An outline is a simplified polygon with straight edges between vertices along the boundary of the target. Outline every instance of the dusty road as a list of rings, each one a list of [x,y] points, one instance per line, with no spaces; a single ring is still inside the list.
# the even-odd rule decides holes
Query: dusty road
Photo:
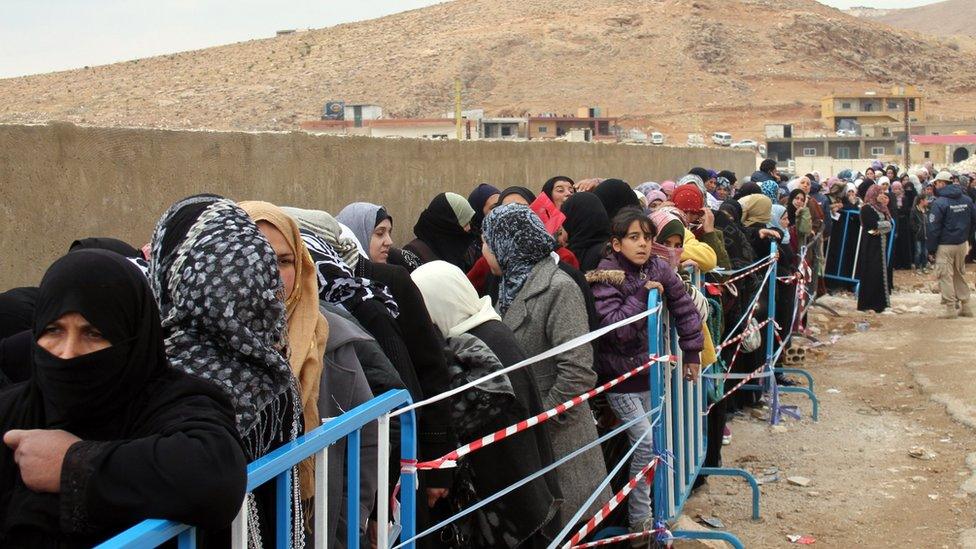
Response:
[[[812,325],[819,327],[821,341],[840,334],[835,344],[808,351],[805,367],[814,374],[821,403],[820,423],[809,420],[809,402],[799,394],[785,397],[805,412],[802,421],[786,419],[784,432],[749,416],[732,421],[733,443],[723,451],[724,465],[745,468],[761,476],[776,471],[780,479],[762,485],[762,520],[750,521],[747,485],[735,479],[715,478],[688,502],[684,513],[691,519],[701,515],[717,517],[750,548],[799,547],[786,539],[788,534],[813,536],[816,547],[874,547],[935,548],[976,547],[976,381],[976,319],[938,320],[939,297],[922,287],[923,279],[899,272],[895,283],[906,290],[893,295],[893,310],[881,315],[858,313],[851,297],[828,297],[822,300],[843,315],[837,319],[814,309]],[[811,485],[802,488],[785,481],[791,475],[811,478]],[[868,332],[855,331],[854,321],[870,321]]]

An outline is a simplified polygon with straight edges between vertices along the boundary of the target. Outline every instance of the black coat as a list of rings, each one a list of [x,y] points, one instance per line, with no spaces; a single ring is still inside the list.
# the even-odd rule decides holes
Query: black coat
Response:
[[[860,282],[858,297],[858,311],[873,310],[880,313],[888,307],[892,273],[891,266],[887,260],[887,244],[891,234],[872,234],[868,231],[875,231],[879,229],[879,223],[886,220],[872,207],[866,204],[861,210],[861,223],[863,230],[861,236],[857,265],[857,277]]]

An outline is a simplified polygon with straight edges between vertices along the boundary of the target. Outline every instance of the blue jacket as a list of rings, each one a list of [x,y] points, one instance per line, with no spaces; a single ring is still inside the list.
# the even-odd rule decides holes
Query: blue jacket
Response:
[[[938,197],[934,202],[929,213],[927,247],[930,253],[935,253],[939,245],[953,245],[965,243],[976,228],[976,208],[972,199],[963,193],[962,188],[957,185],[948,185],[937,192]]]

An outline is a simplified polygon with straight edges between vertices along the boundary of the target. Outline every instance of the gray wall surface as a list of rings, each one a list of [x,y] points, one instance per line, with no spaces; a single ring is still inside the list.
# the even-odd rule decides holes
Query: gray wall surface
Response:
[[[147,242],[160,215],[176,200],[195,193],[212,192],[237,200],[260,199],[283,205],[320,209],[335,213],[352,201],[368,201],[385,205],[394,218],[394,237],[398,245],[411,241],[413,222],[434,194],[452,190],[465,196],[481,181],[500,187],[522,185],[538,191],[546,179],[558,174],[580,179],[591,177],[618,177],[634,185],[644,181],[674,179],[694,166],[734,170],[740,177],[753,173],[756,159],[752,152],[712,148],[688,148],[556,142],[446,141],[319,136],[302,133],[258,133],[83,127],[58,122],[45,125],[0,125],[0,212],[0,291],[16,285],[36,285],[50,263],[64,253],[72,240],[90,236],[118,237],[138,247]]]

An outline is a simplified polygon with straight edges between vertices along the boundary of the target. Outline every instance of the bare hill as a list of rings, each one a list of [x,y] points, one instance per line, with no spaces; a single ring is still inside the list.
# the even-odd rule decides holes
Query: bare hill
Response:
[[[293,129],[299,121],[317,117],[328,99],[375,103],[397,116],[431,116],[453,109],[453,77],[463,78],[465,108],[482,107],[495,114],[531,112],[573,112],[581,105],[599,105],[616,115],[629,115],[628,123],[680,130],[761,130],[760,120],[816,118],[820,97],[831,90],[867,86],[879,88],[889,83],[924,83],[933,109],[946,116],[967,111],[974,96],[970,89],[976,75],[976,56],[920,36],[907,41],[870,23],[809,0],[458,0],[383,18],[273,38],[65,72],[0,80],[0,123],[58,119],[86,124],[228,129]]]
[[[945,0],[940,2],[914,8],[881,10],[862,10],[854,14],[884,23],[893,27],[911,30],[933,37],[946,38],[952,35],[976,37],[976,0]]]

